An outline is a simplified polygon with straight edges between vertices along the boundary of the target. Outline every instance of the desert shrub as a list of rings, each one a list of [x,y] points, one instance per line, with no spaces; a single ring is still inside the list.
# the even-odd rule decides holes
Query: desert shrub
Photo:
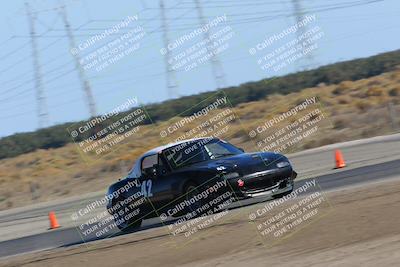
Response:
[[[326,145],[343,141],[339,139],[341,138],[337,138],[337,136],[334,137],[332,136],[328,137],[324,137],[317,140],[311,140],[307,142],[304,146],[304,149],[309,149]]]
[[[6,203],[6,207],[9,208],[13,207],[13,202],[11,201],[7,201]]]
[[[343,105],[344,104],[348,104],[350,102],[348,98],[344,97],[340,97],[339,99],[338,97],[338,103]]]
[[[395,96],[400,96],[400,87],[395,87],[397,88],[393,88],[389,91],[389,95],[394,97]]]
[[[334,129],[341,129],[345,128],[347,123],[345,119],[341,118],[339,118],[335,120],[333,124]]]
[[[383,94],[383,90],[380,88],[376,87],[372,87],[372,88],[367,89],[366,96],[370,97],[377,96],[381,96]]]
[[[381,84],[381,82],[377,79],[371,79],[373,80],[369,80],[367,83],[367,86],[373,87]]]
[[[342,95],[345,91],[350,89],[351,87],[351,82],[347,81],[342,81],[344,82],[340,82],[332,92],[335,95]]]
[[[359,100],[361,101],[357,101],[356,104],[355,104],[359,111],[364,112],[368,110],[371,106],[371,104],[365,101]]]

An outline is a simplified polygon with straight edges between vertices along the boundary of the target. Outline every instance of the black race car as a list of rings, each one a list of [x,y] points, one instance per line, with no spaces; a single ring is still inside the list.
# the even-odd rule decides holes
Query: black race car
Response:
[[[223,208],[223,204],[240,199],[262,196],[281,197],[292,192],[294,181],[297,175],[287,158],[280,154],[269,152],[246,153],[241,149],[223,140],[215,138],[201,138],[188,140],[155,148],[142,155],[137,161],[127,177],[115,183],[110,186],[106,197],[108,201],[107,208],[109,213],[113,216],[117,226],[121,230],[139,227],[143,219],[160,216],[164,219],[169,216],[178,217],[191,212],[194,217],[216,208]]]

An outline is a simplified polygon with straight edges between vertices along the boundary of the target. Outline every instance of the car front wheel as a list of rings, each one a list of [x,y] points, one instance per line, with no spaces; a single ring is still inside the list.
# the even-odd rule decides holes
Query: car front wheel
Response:
[[[116,214],[114,215],[114,219],[117,223],[117,226],[120,231],[126,232],[135,230],[139,229],[143,220],[139,214],[135,216],[131,216],[131,212],[132,212],[127,206],[122,203],[124,202],[120,202],[120,207]]]

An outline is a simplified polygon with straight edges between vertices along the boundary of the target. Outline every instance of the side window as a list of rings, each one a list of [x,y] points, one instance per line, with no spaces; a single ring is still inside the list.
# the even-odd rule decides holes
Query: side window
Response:
[[[141,173],[140,162],[140,160],[137,160],[132,168],[129,172],[127,177],[130,178],[136,178],[140,177]]]
[[[141,169],[141,170],[143,174],[143,170],[151,167],[157,164],[158,162],[158,154],[156,154],[148,156],[144,158],[143,157]]]

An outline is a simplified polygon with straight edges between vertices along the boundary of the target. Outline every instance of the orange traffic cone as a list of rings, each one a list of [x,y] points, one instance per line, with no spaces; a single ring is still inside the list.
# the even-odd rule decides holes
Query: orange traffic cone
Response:
[[[49,214],[50,228],[48,229],[55,229],[60,227],[56,218],[55,212],[53,211],[49,212]]]
[[[335,152],[336,169],[341,168],[347,167],[346,166],[346,162],[345,164],[344,158],[341,151],[338,148]]]

